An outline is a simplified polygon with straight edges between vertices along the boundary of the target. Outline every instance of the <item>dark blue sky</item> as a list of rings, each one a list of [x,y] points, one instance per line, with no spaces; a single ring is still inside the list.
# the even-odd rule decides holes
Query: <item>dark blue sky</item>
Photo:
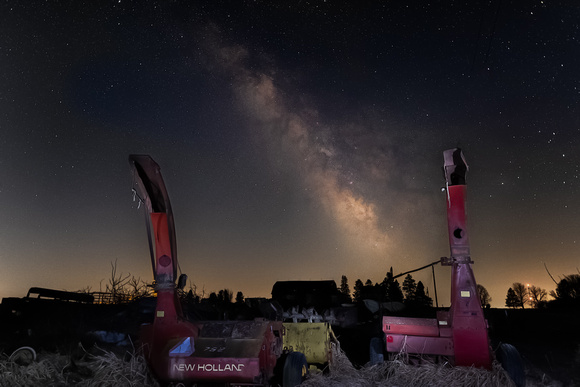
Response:
[[[117,260],[118,270],[146,279],[151,277],[143,215],[131,201],[131,179],[127,157],[133,153],[148,153],[160,164],[174,208],[180,265],[197,287],[209,293],[226,287],[250,296],[268,296],[275,280],[350,278],[380,282],[391,265],[396,273],[414,269],[448,254],[442,170],[442,150],[462,146],[470,167],[468,211],[475,276],[491,292],[494,306],[503,306],[506,290],[516,281],[554,289],[543,263],[557,276],[576,272],[579,254],[578,195],[580,123],[579,114],[580,86],[580,7],[572,2],[514,1],[445,1],[417,4],[401,1],[352,3],[331,1],[121,2],[4,2],[0,9],[0,258],[4,266],[0,279],[0,296],[21,296],[31,285],[73,290],[89,287],[95,290],[109,277],[110,263]],[[448,268],[437,268],[439,286],[448,286]],[[415,275],[431,288],[429,273]],[[438,291],[444,303],[448,292]]]

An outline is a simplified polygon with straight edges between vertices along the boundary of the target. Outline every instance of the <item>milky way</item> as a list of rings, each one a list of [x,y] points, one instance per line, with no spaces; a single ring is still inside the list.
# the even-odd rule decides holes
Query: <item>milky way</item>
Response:
[[[67,6],[56,4],[3,4],[0,13],[0,147],[0,254],[4,266],[0,294],[20,296],[32,285],[72,290],[89,287],[97,291],[109,275],[111,262],[116,262],[120,270],[147,279],[151,277],[142,215],[131,201],[128,154],[149,153],[161,166],[174,209],[181,266],[198,288],[206,292],[227,288],[252,296],[268,296],[275,280],[349,278],[351,285],[358,279],[380,282],[392,265],[397,273],[417,268],[448,254],[442,172],[442,150],[462,146],[471,169],[468,175],[468,219],[476,279],[490,291],[494,306],[503,306],[505,294],[513,282],[531,283],[551,291],[555,287],[544,268],[544,262],[555,276],[575,273],[579,262],[577,181],[580,175],[578,106],[580,91],[576,70],[580,65],[578,29],[579,7],[523,1],[506,2],[408,4],[404,2],[372,3],[364,6],[343,2],[272,4],[266,2],[134,4],[122,1],[104,5],[82,2]],[[447,268],[436,268],[440,296],[446,298]],[[416,277],[432,289],[431,273],[416,273]]]

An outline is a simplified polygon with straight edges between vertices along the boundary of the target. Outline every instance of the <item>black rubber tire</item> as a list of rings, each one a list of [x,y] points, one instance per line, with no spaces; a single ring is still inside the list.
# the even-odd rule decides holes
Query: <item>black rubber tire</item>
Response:
[[[306,377],[308,372],[308,366],[305,355],[300,352],[290,352],[285,361],[283,375],[283,387],[294,387],[299,386]]]
[[[373,337],[370,341],[369,349],[370,365],[376,365],[384,363],[384,358],[383,343],[382,339],[377,337]]]
[[[513,345],[505,343],[501,343],[496,352],[496,357],[517,387],[525,387],[526,383],[526,379],[522,360],[520,355],[516,348]]]

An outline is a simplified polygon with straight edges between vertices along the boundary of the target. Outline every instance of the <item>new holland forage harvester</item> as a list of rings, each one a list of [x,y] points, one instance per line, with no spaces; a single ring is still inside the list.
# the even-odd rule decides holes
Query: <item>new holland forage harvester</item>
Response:
[[[147,210],[146,218],[157,302],[153,323],[142,325],[140,336],[148,366],[160,381],[178,384],[213,384],[218,383],[230,385],[268,385],[274,380],[284,386],[294,386],[301,383],[308,369],[308,363],[328,362],[330,358],[329,326],[325,323],[311,324],[304,330],[300,323],[289,326],[283,322],[258,319],[247,321],[188,321],[184,316],[176,290],[185,285],[186,277],[181,275],[176,286],[177,269],[176,240],[173,216],[169,199],[159,167],[151,157],[142,155],[130,155],[129,160],[133,170],[136,189],[134,193]]]
[[[451,256],[441,258],[441,264],[452,268],[451,299],[450,309],[446,311],[437,311],[437,319],[412,318],[383,316],[383,332],[385,333],[386,349],[388,353],[406,352],[411,354],[445,356],[458,366],[472,366],[491,369],[492,360],[488,338],[487,326],[476,287],[476,283],[471,266],[473,262],[470,256],[469,236],[466,225],[466,173],[468,168],[461,150],[456,148],[444,152],[444,171],[446,182],[448,230]]]
[[[458,148],[444,151],[444,173],[446,181],[448,229],[451,256],[441,258],[441,264],[452,268],[451,303],[449,310],[438,311],[435,319],[411,318],[384,316],[382,326],[385,336],[387,354],[405,353],[423,356],[441,356],[449,360],[452,365],[492,369],[492,353],[488,339],[487,322],[484,317],[471,264],[469,238],[466,226],[466,184],[465,179],[468,168],[461,150]],[[518,387],[525,386],[526,382],[522,361],[516,347],[506,343],[500,343],[496,351],[496,357],[508,374]],[[371,356],[375,346],[371,345]]]

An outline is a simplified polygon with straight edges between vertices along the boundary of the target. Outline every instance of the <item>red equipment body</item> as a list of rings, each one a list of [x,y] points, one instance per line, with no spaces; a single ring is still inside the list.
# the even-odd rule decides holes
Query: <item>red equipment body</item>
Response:
[[[148,230],[157,297],[157,303],[153,323],[142,325],[140,337],[149,366],[159,380],[169,382],[220,382],[254,384],[265,384],[273,375],[274,366],[282,351],[282,322],[262,320],[229,322],[191,322],[185,319],[175,284],[177,269],[176,240],[171,206],[159,167],[151,157],[142,155],[130,155],[129,160],[134,172],[135,183],[137,187],[134,193],[145,206],[148,211],[146,221]]]
[[[491,356],[488,339],[487,325],[477,292],[477,286],[471,266],[469,238],[466,225],[466,190],[465,177],[467,166],[460,149],[452,149],[444,152],[444,169],[447,186],[447,213],[451,258],[442,258],[441,263],[452,267],[451,306],[448,311],[438,311],[436,319],[426,319],[383,316],[383,330],[385,334],[387,352],[396,353],[403,351],[423,355],[442,355],[452,358],[456,366],[473,366],[491,369]]]

